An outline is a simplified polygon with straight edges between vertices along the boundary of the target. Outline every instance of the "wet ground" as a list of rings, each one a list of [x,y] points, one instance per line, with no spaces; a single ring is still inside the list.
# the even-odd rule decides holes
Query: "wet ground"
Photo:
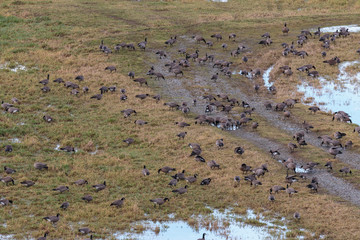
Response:
[[[200,239],[203,233],[206,233],[205,239],[210,240],[229,240],[252,239],[285,239],[288,232],[290,232],[287,226],[287,221],[285,218],[281,217],[270,219],[260,214],[255,214],[253,210],[249,209],[245,215],[234,214],[229,209],[222,212],[213,209],[211,216],[191,216],[192,220],[196,219],[200,226],[190,226],[186,221],[176,221],[158,222],[144,221],[134,224],[135,227],[138,223],[142,226],[146,225],[146,230],[140,233],[133,232],[125,233],[116,233],[114,237],[120,240],[131,239],[164,240],[173,240],[194,239],[197,235]],[[307,236],[314,236],[302,228],[300,231]],[[295,239],[304,239],[304,236],[299,236]]]
[[[304,99],[311,98],[315,99],[312,103],[308,105],[318,105],[322,110],[327,111],[336,112],[340,110],[344,111],[350,114],[353,123],[360,124],[360,99],[359,95],[360,79],[360,72],[353,75],[346,71],[347,68],[360,63],[359,61],[347,61],[339,64],[339,73],[337,77],[337,81],[326,80],[326,77],[319,77],[320,87],[315,87],[306,82],[304,82],[298,87],[298,91],[304,93]]]
[[[163,66],[175,59],[179,59],[183,57],[177,53],[177,49],[190,47],[200,49],[200,57],[210,52],[215,55],[215,59],[231,60],[228,54],[229,51],[223,52],[210,50],[203,45],[197,44],[192,38],[183,35],[179,40],[176,47],[166,49],[169,57],[166,59],[156,59],[155,54],[150,53],[149,57],[153,59],[152,65],[154,65],[156,71],[164,73],[166,80],[155,81],[155,85],[158,91],[169,100],[181,103],[182,102],[191,103],[193,99],[197,99],[197,103],[196,107],[192,106],[191,111],[198,114],[204,114],[205,106],[209,103],[201,97],[205,94],[219,94],[223,93],[236,98],[241,101],[246,101],[252,107],[256,108],[255,112],[266,120],[268,124],[288,134],[289,134],[289,142],[294,133],[303,129],[302,123],[304,119],[300,119],[282,120],[282,112],[277,112],[270,110],[266,110],[264,103],[266,100],[272,102],[270,94],[269,98],[257,95],[253,89],[248,89],[244,87],[254,84],[254,79],[237,76],[229,78],[219,73],[219,79],[215,82],[211,80],[211,76],[218,72],[218,68],[213,68],[213,63],[206,63],[201,65],[196,62],[191,62],[191,67],[184,71],[184,76],[175,77],[173,73],[169,73],[167,69]],[[307,173],[308,177],[317,176],[321,187],[326,189],[329,193],[340,197],[360,207],[360,191],[356,189],[353,185],[340,178],[324,170],[314,170]],[[279,149],[282,159],[286,159],[293,156],[285,145],[270,139],[264,138],[249,128],[241,128],[230,132],[234,135],[246,140],[267,152],[271,149]],[[360,169],[359,163],[360,159],[359,155],[348,150],[344,150],[342,155],[338,155],[337,159],[356,169]],[[310,132],[305,135],[306,142],[326,152],[328,148],[320,146],[320,141],[315,133]],[[231,111],[228,115],[223,112],[212,113],[211,117],[220,116],[226,116],[237,119],[239,118],[237,111]],[[296,159],[299,166],[307,162],[303,159]],[[268,76],[269,72],[265,71],[264,77]]]

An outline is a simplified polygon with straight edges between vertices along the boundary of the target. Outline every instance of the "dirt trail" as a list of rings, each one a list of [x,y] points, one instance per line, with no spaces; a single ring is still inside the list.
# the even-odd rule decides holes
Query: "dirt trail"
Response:
[[[290,121],[285,121],[281,120],[282,116],[277,112],[265,109],[264,101],[269,100],[253,94],[253,90],[248,91],[254,96],[250,96],[242,92],[240,80],[223,76],[220,72],[218,81],[216,83],[209,78],[220,69],[212,68],[213,63],[207,63],[201,66],[196,62],[191,62],[191,66],[188,70],[184,70],[184,76],[175,77],[173,73],[169,73],[167,67],[163,66],[175,59],[183,58],[183,56],[178,54],[176,50],[190,46],[194,46],[200,50],[200,58],[207,52],[215,53],[215,59],[229,60],[231,58],[223,53],[217,53],[213,50],[209,50],[205,47],[195,43],[191,38],[185,37],[181,37],[177,43],[176,47],[165,49],[168,56],[166,59],[155,59],[155,50],[148,56],[155,61],[154,67],[156,72],[162,72],[165,76],[166,80],[158,80],[154,81],[155,87],[166,98],[179,103],[184,102],[191,103],[193,99],[197,99],[197,106],[191,106],[191,111],[198,114],[204,114],[205,107],[208,103],[201,98],[205,93],[217,94],[224,93],[241,100],[248,102],[251,106],[256,108],[255,112],[268,121],[271,125],[284,131],[291,135],[300,130],[304,130],[301,125],[302,120],[298,122],[294,120]],[[360,191],[356,189],[353,185],[339,178],[324,170],[313,170],[307,174],[308,177],[317,176],[320,186],[327,189],[329,193],[340,197],[360,207]],[[282,159],[286,159],[292,157],[286,146],[261,136],[255,132],[250,132],[245,128],[241,128],[231,132],[231,133],[255,145],[266,152],[270,149],[279,149]],[[353,152],[348,151],[344,151],[342,155],[338,155],[338,159],[356,169],[360,169],[357,163],[360,159],[359,155]],[[310,132],[305,135],[306,142],[327,152],[327,148],[320,146],[320,141],[315,133]],[[215,116],[225,116],[224,112],[216,112]],[[229,117],[234,118],[237,114],[230,112]],[[306,161],[297,158],[297,163],[300,164]]]

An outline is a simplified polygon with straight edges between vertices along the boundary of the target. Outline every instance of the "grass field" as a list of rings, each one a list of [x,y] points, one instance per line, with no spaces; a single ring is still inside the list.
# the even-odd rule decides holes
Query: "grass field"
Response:
[[[208,38],[212,33],[221,32],[225,36],[231,32],[238,32],[241,40],[251,48],[253,57],[248,65],[266,69],[276,60],[276,67],[289,62],[295,66],[309,61],[317,63],[321,60],[315,57],[318,53],[312,50],[317,42],[304,46],[311,56],[304,59],[284,59],[279,56],[281,42],[290,42],[302,28],[352,23],[359,18],[359,1],[246,1],[230,1],[226,3],[214,3],[206,1],[99,1],[83,0],[23,1],[5,0],[0,3],[0,64],[8,63],[11,68],[23,64],[28,70],[14,72],[8,69],[0,69],[0,99],[9,103],[14,96],[19,99],[17,114],[0,113],[0,168],[7,166],[17,170],[12,176],[16,185],[0,183],[0,197],[14,200],[13,206],[0,207],[0,234],[14,234],[15,239],[36,238],[49,231],[49,239],[80,239],[77,228],[88,227],[94,231],[94,238],[110,239],[113,232],[130,230],[132,223],[139,220],[167,220],[170,213],[175,213],[175,218],[190,221],[192,214],[208,214],[208,206],[221,209],[233,206],[236,213],[245,213],[248,208],[261,212],[269,210],[289,219],[294,239],[298,228],[304,228],[317,234],[310,239],[324,235],[329,239],[356,239],[359,235],[359,208],[329,194],[323,189],[312,195],[303,183],[294,183],[294,188],[300,192],[291,198],[284,193],[279,194],[275,203],[268,202],[268,189],[274,185],[284,185],[286,171],[282,165],[271,158],[268,153],[246,141],[214,127],[193,125],[195,113],[186,116],[163,105],[167,98],[157,103],[151,97],[141,101],[134,96],[145,93],[156,95],[159,90],[153,79],[148,78],[149,87],[141,87],[126,76],[129,71],[135,71],[137,77],[144,77],[150,66],[146,53],[126,50],[107,55],[99,51],[100,40],[112,47],[119,42],[136,43],[148,38],[149,51],[164,48],[164,43],[170,36],[198,34]],[[298,105],[291,111],[296,118],[305,118],[314,125],[320,135],[337,130],[351,132],[354,126],[343,123],[321,124],[330,121],[331,116],[325,113],[313,115],[308,113],[304,105]],[[156,171],[163,166],[175,167],[178,173],[185,168],[187,175],[199,174],[199,180],[190,186],[187,194],[175,196],[168,185],[171,178]],[[242,174],[239,168],[243,162],[255,167],[267,162],[270,171],[261,180],[264,186],[252,187],[242,181],[240,187],[233,188],[233,177]],[[73,82],[76,75],[84,75],[85,80],[78,85],[90,87],[90,93],[73,96],[63,85],[51,82],[58,77]],[[205,160],[216,160],[221,166],[221,170],[213,170],[189,157],[191,150],[187,145],[194,142],[201,144]],[[271,128],[267,121],[255,115],[255,119],[260,123],[259,134],[286,145],[290,137],[282,131],[264,131]],[[120,92],[106,93],[100,101],[89,98],[102,86],[115,86],[119,89],[125,88],[129,99],[125,102],[120,102]],[[330,156],[309,147],[309,152],[299,152],[299,157],[324,164]],[[279,94],[273,98],[278,102],[286,99],[286,90],[298,82],[295,76],[288,79],[280,75],[280,82],[289,82],[279,87]],[[340,59],[354,60],[357,56],[348,54],[356,49],[340,39],[333,52],[343,49]],[[273,45],[265,49],[257,44],[261,34],[269,32],[275,36]],[[171,200],[156,210],[149,199],[168,196]],[[58,145],[71,145],[79,150],[75,153],[67,153],[53,149]],[[45,78],[50,73],[50,92],[43,93],[39,81]],[[61,213],[56,228],[41,218]],[[359,173],[355,170],[353,175],[343,177],[359,187]],[[110,208],[110,203],[123,197],[127,198],[122,208]],[[36,162],[48,163],[49,171],[38,171],[32,166]],[[124,119],[121,110],[133,108],[138,114]],[[285,20],[292,31],[288,36],[282,36],[281,29]],[[104,182],[108,183],[105,190],[97,192],[90,186]],[[88,179],[89,185],[79,187],[70,183],[80,179]],[[69,186],[70,190],[62,194],[51,190],[61,185]],[[233,154],[236,146],[244,146],[245,154],[240,157]],[[335,69],[318,63],[322,71],[336,75]],[[224,137],[225,149],[218,150],[214,141]],[[184,120],[192,125],[184,130],[173,124]],[[212,177],[211,185],[205,187],[199,185],[201,179]],[[117,72],[111,73],[103,71],[107,65],[117,65]],[[144,164],[152,172],[147,178],[140,174]],[[27,188],[19,183],[25,180],[36,181],[34,186]],[[88,193],[95,199],[87,204],[80,198]],[[291,218],[296,210],[303,216],[298,223]],[[70,201],[70,206],[65,212],[58,207],[65,201]],[[184,140],[179,140],[175,135],[183,131],[189,132]],[[47,124],[42,118],[46,113],[56,120]],[[3,149],[8,143],[14,147],[13,153],[5,153]],[[133,122],[139,119],[148,121],[148,125],[136,126]],[[129,137],[134,138],[135,143],[129,146],[121,141]],[[360,37],[354,34],[349,40],[356,44]],[[360,145],[360,140],[352,137],[356,147]],[[242,67],[239,60],[233,60],[236,66]],[[21,142],[11,143],[13,138],[18,138]],[[221,51],[218,43],[213,51]],[[1,170],[0,177],[9,176]],[[178,186],[182,187],[186,183],[180,182]]]

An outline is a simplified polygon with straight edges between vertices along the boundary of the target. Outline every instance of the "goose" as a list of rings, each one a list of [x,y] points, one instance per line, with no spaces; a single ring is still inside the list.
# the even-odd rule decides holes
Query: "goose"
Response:
[[[290,175],[289,177],[288,173],[285,178],[285,183],[290,184],[290,187],[292,183],[298,181],[298,178],[297,180],[296,175]]]
[[[90,97],[90,99],[92,99],[101,100],[103,95],[101,94],[97,94]]]
[[[293,214],[294,219],[298,221],[299,219],[300,221],[301,215],[300,217],[300,213],[296,212]]]
[[[75,89],[80,87],[76,84],[68,81],[64,83],[64,86],[67,88],[72,88]]]
[[[223,139],[219,139],[217,140],[216,141],[216,145],[218,148],[219,149],[220,149],[225,146],[224,145]]]
[[[17,171],[13,169],[8,167],[4,166],[4,169],[5,173],[10,174],[12,174],[16,172]]]
[[[43,218],[43,219],[48,221],[54,224],[58,222],[60,219],[60,215],[58,212],[56,216],[48,216]]]
[[[128,99],[127,95],[123,94],[120,96],[120,100],[122,101],[126,101]]]
[[[287,189],[283,187],[278,185],[274,185],[274,186],[270,188],[270,194],[273,192],[278,193],[280,191],[285,190]]]
[[[175,125],[177,125],[182,128],[190,126],[191,125],[185,122],[175,122]]]
[[[318,185],[315,183],[311,183],[307,185],[307,189],[308,188],[313,192],[318,192]]]
[[[93,235],[90,235],[90,238],[83,239],[86,240],[93,240]]]
[[[163,205],[166,201],[169,201],[169,198],[165,197],[167,198],[161,198],[151,199],[150,202],[154,203],[154,206],[158,205],[159,206]]]
[[[6,112],[8,109],[8,108],[13,107],[13,104],[5,103],[3,100],[1,106]]]
[[[328,63],[330,66],[335,65],[341,62],[340,61],[340,60],[337,56],[333,58],[332,59],[323,61],[323,63]]]
[[[161,97],[160,95],[154,95],[152,98],[156,100],[156,104],[157,103],[160,101]]]
[[[287,24],[285,21],[284,26],[282,29],[283,35],[285,34],[288,35],[289,29],[287,26]]]
[[[262,35],[261,36],[261,37],[266,38],[270,38],[271,37],[269,33],[267,32]]]
[[[345,149],[348,149],[352,148],[353,144],[354,143],[350,140],[346,142],[345,145]]]
[[[72,89],[70,93],[70,94],[74,95],[78,95],[80,92],[76,89]]]
[[[175,74],[175,77],[177,77],[177,75],[182,74],[180,75],[184,76],[183,71],[179,69],[175,68],[177,69],[173,69],[173,73]]]
[[[160,172],[164,172],[166,174],[173,171],[176,171],[176,168],[173,168],[166,166],[164,167],[163,167],[158,170],[158,175]]]
[[[197,239],[199,240],[205,240],[205,237],[206,233],[203,233],[202,238]]]
[[[243,148],[239,146],[240,147],[236,147],[234,150],[234,153],[237,154],[242,155],[244,153],[244,149]]]
[[[7,113],[8,112],[12,114],[19,112],[19,109],[14,107],[10,107],[7,109]]]
[[[194,183],[197,179],[198,174],[194,174],[193,176],[190,176],[184,179],[189,183]]]
[[[160,51],[162,50],[158,51],[154,54],[159,55],[159,59],[162,59],[163,57],[166,58],[167,56],[166,52],[164,51]]]
[[[172,45],[175,44],[177,39],[177,36],[173,37],[172,36],[169,40],[165,41],[165,44],[170,46],[174,46]]]
[[[139,48],[144,50],[145,52],[147,43],[147,38],[145,38],[144,41],[143,41],[139,43],[138,42],[138,46]]]
[[[49,74],[48,74],[46,79],[39,81],[40,84],[47,85],[49,82]]]
[[[78,231],[79,232],[82,234],[87,234],[92,233],[94,232],[89,229],[90,228],[85,227],[83,228],[79,228]]]
[[[137,112],[135,110],[131,109],[127,109],[123,110],[120,112],[124,114],[124,118],[130,117],[132,114],[137,114]]]
[[[205,163],[206,162],[204,158],[202,156],[198,155],[195,156],[195,161],[200,162],[204,162]]]
[[[220,165],[218,164],[213,160],[209,161],[208,160],[207,164],[211,169],[218,168],[216,169],[220,169]]]
[[[261,181],[257,180],[252,180],[250,184],[250,186],[253,186],[254,184],[255,187],[259,185],[262,185]]]
[[[108,90],[111,92],[115,92],[117,88],[116,86],[111,86],[107,88],[109,89]]]
[[[45,232],[43,236],[44,237],[37,238],[37,240],[46,240],[47,236],[48,236],[49,232]]]
[[[290,196],[294,194],[297,193],[299,192],[293,189],[295,188],[289,188],[289,187],[287,184],[286,193],[289,194],[289,197],[292,197]]]
[[[132,138],[128,138],[122,141],[128,144],[128,146],[136,141]]]
[[[342,154],[342,151],[338,149],[335,147],[331,147],[328,151],[330,154],[334,156],[334,160],[336,157],[336,155],[341,154]]]
[[[252,169],[252,167],[247,165],[244,163],[243,163],[240,168],[240,169],[243,173],[244,174],[250,172]]]
[[[60,186],[51,190],[55,191],[59,191],[59,193],[62,193],[66,191],[69,191],[69,187],[67,186],[62,186],[64,185]]]
[[[128,43],[130,44],[126,44],[126,47],[127,49],[135,51],[136,50],[134,44],[132,43]]]
[[[49,123],[54,121],[54,120],[51,116],[47,115],[44,115],[43,118],[43,120]]]
[[[60,83],[64,83],[64,80],[62,78],[58,78],[54,80],[53,81],[53,82]]]
[[[136,120],[133,122],[137,125],[142,126],[146,124],[147,124],[149,123],[143,120],[139,119],[137,120]]]
[[[105,181],[101,184],[93,185],[92,187],[96,189],[97,192],[105,189],[106,187],[106,181]]]
[[[47,164],[38,162],[36,162],[35,164],[34,162],[34,167],[39,170],[46,169],[47,171],[48,167]]]
[[[90,195],[86,195],[81,198],[81,199],[88,203],[92,201],[93,199],[94,198]]]
[[[70,146],[64,146],[66,147],[61,147],[60,150],[67,152],[76,152],[74,147]]]
[[[269,151],[272,156],[272,158],[276,158],[274,157],[280,155],[280,151],[279,153],[278,149],[276,150],[269,149],[271,150]]]
[[[251,125],[251,128],[254,130],[258,128],[259,127],[259,123],[255,122],[254,121]]]
[[[296,144],[289,142],[291,143],[287,143],[289,144],[287,145],[290,151],[290,152],[294,152],[295,148],[298,148]]]
[[[193,37],[196,41],[197,43],[204,42],[206,45],[206,40],[201,36],[193,36]]]
[[[36,183],[30,180],[26,180],[21,182],[20,183],[27,187],[28,187],[32,186]]]
[[[178,189],[172,190],[173,193],[184,194],[189,190],[187,190],[188,186],[189,185],[184,185],[186,186]]]
[[[303,126],[307,133],[310,131],[308,130],[315,128],[313,126],[305,121],[303,121]]]
[[[237,35],[234,33],[230,33],[228,37],[229,37],[229,41],[231,38],[234,42]]]
[[[300,147],[303,146],[304,146],[308,145],[305,140],[306,139],[300,139],[297,141]]]
[[[209,185],[211,181],[211,178],[205,178],[207,179],[203,179],[200,184],[201,185]]]
[[[70,206],[69,202],[65,202],[61,204],[60,208],[64,209],[65,210]]]
[[[270,202],[274,202],[275,200],[275,196],[271,194],[271,191],[269,197],[268,195],[268,199]]]
[[[338,171],[344,173],[347,175],[348,173],[351,174],[352,174],[352,171],[349,169],[351,168],[345,167],[342,168]]]
[[[79,186],[83,185],[88,184],[88,181],[83,179],[80,179],[72,183]]]
[[[176,174],[177,179],[181,180],[185,180],[185,170],[182,170],[182,172]]]
[[[147,169],[145,165],[144,164],[142,171],[142,175],[146,176],[150,175],[150,173],[148,169]]]
[[[141,87],[144,83],[147,87],[148,85],[147,80],[144,78],[139,78],[135,79],[132,81],[140,83],[140,85]]]
[[[108,70],[110,71],[111,74],[114,70],[115,73],[116,71],[117,70],[115,66],[108,66],[105,68],[105,71]]]
[[[118,208],[122,207],[124,203],[125,198],[123,197],[119,200],[117,200],[111,203],[110,206],[116,206]]]
[[[222,40],[222,35],[220,34],[214,34],[210,36],[212,37],[210,38],[216,38],[217,42],[219,40]]]
[[[78,80],[80,83],[80,81],[84,81],[84,76],[83,75],[79,75],[75,77],[75,80]]]
[[[12,200],[5,199],[1,199],[0,202],[0,206],[6,206],[14,203],[13,202]]]
[[[174,178],[167,184],[170,186],[176,186],[178,182],[177,178],[177,174],[174,175],[176,176],[171,176]]]
[[[50,87],[46,86],[40,89],[42,90],[42,91],[46,93],[46,92],[50,92],[51,91]]]
[[[343,137],[344,136],[346,136],[346,133],[343,133],[338,131],[334,133],[334,137],[337,139],[339,139]]]
[[[177,111],[180,107],[179,104],[178,104],[174,102],[167,102],[163,104],[165,105],[163,106],[169,106],[171,110],[176,109]]]
[[[177,134],[177,137],[179,137],[179,139],[184,139],[187,134],[187,132],[179,132],[181,133]]]
[[[12,177],[8,176],[5,177],[1,178],[0,177],[0,181],[6,184],[7,185],[11,182],[14,186],[15,184],[14,179]]]
[[[328,162],[325,164],[325,168],[326,167],[331,170],[332,170],[332,162]]]
[[[240,184],[241,178],[239,176],[235,176],[234,179],[235,184],[234,187],[238,186]]]
[[[149,95],[150,94],[137,94],[139,95],[135,95],[135,97],[141,99],[142,100],[146,99]]]
[[[134,79],[135,75],[136,74],[132,71],[131,70],[128,74],[128,75],[130,79]]]

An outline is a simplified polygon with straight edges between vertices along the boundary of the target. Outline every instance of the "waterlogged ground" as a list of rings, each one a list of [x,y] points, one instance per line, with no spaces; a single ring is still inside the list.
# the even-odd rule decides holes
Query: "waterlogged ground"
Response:
[[[349,74],[346,70],[347,68],[359,63],[359,61],[353,61],[349,62],[343,62],[339,64],[339,74],[337,77],[336,81],[332,80],[329,80],[325,77],[319,77],[319,86],[314,86],[304,81],[299,87],[298,85],[298,91],[304,93],[303,99],[313,98],[315,100],[308,105],[318,105],[322,110],[334,112],[341,110],[346,112],[350,114],[353,123],[360,124],[360,98],[359,94],[360,80],[360,73],[353,74]]]
[[[160,240],[177,240],[201,238],[202,234],[206,233],[205,239],[210,240],[220,240],[261,239],[285,239],[287,234],[291,232],[286,225],[287,221],[281,217],[274,219],[265,218],[262,214],[256,215],[253,210],[248,209],[245,216],[232,213],[230,209],[223,212],[214,209],[210,217],[195,216],[190,220],[198,222],[200,226],[190,226],[188,222],[184,221],[175,221],[159,222],[143,221],[133,225],[138,225],[145,226],[146,230],[140,233],[117,233],[113,235],[117,240],[135,239]],[[308,236],[312,236],[312,234],[302,229],[297,233],[301,235],[301,233]],[[295,239],[303,239],[304,236],[299,236]]]

